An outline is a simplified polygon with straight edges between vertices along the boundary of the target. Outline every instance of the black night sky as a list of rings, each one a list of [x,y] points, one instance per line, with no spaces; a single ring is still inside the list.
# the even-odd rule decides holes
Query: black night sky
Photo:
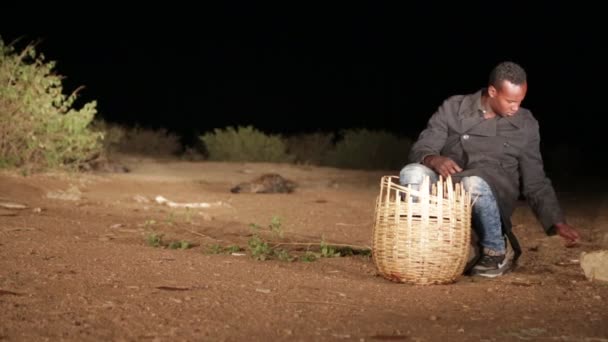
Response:
[[[95,5],[72,14],[40,8],[33,14],[31,9],[3,9],[0,34],[7,43],[21,36],[23,42],[40,39],[38,51],[58,62],[57,71],[67,77],[64,84],[66,92],[84,84],[80,102],[97,100],[99,115],[108,121],[154,127],[165,127],[188,138],[205,131],[230,125],[251,125],[270,133],[293,133],[356,128],[381,129],[413,137],[423,128],[428,118],[446,96],[473,92],[485,85],[490,69],[501,60],[514,60],[528,71],[529,91],[523,106],[529,108],[540,122],[543,150],[564,142],[579,149],[585,157],[598,157],[604,134],[606,67],[606,38],[599,9],[554,2],[519,4],[512,2],[471,2],[448,5],[418,4],[396,5],[343,3],[335,5],[285,2],[281,5],[263,5],[250,2],[226,2],[222,8],[211,8],[204,5],[144,5],[132,8]]]

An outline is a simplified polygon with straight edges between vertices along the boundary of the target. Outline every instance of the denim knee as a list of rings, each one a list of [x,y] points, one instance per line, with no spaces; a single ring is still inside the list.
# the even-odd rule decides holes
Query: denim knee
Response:
[[[431,183],[434,183],[438,181],[438,175],[431,169],[419,163],[411,163],[402,168],[400,172],[400,183],[405,186],[409,184],[418,185],[422,184],[425,176],[428,176]]]
[[[476,176],[470,176],[462,178],[462,182],[464,189],[470,193],[473,199],[478,196],[488,196],[494,198],[491,187],[483,178]]]
[[[479,235],[481,246],[500,253],[505,253],[505,245],[503,236],[501,219],[497,201],[488,183],[482,178],[474,176],[464,177],[462,181],[464,187],[470,194],[475,203],[473,207],[473,227]]]

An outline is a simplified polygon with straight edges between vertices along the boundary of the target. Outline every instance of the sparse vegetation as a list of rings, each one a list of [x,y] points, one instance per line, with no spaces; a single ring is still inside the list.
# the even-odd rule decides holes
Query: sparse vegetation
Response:
[[[237,253],[243,251],[243,249],[239,246],[235,245],[231,245],[224,247],[222,245],[218,244],[215,244],[208,246],[205,252],[208,254],[228,254]]]
[[[96,101],[88,102],[80,109],[73,108],[79,89],[75,90],[69,95],[65,95],[62,85],[62,76],[54,72],[55,62],[45,60],[44,55],[37,52],[34,44],[30,44],[18,53],[13,45],[6,45],[0,36],[0,111],[0,167],[16,167],[32,171],[50,168],[61,168],[76,169],[102,152],[102,144],[103,134],[92,130],[90,125],[96,114]]]
[[[162,241],[163,234],[159,234],[154,232],[150,232],[146,237],[147,246],[148,245],[152,247],[161,247],[163,244],[163,239]]]
[[[412,140],[383,131],[372,131],[364,129],[351,129],[342,131],[339,140],[334,144],[334,134],[328,133],[298,134],[287,138],[277,135],[267,135],[250,126],[234,128],[217,129],[212,133],[205,134],[201,138],[207,150],[210,160],[226,161],[275,162],[294,162],[307,164],[359,169],[396,169],[405,165]]]
[[[306,253],[299,257],[299,260],[303,262],[313,262],[317,260],[317,254],[313,252],[309,251],[306,251]]]
[[[335,247],[328,245],[323,238],[320,244],[320,256],[324,258],[327,258],[340,257],[341,255],[340,251],[337,251]]]
[[[250,227],[252,229],[253,233],[252,237],[248,240],[248,244],[252,257],[257,260],[266,260],[275,257],[285,261],[291,259],[287,252],[282,249],[271,248],[270,244],[260,236],[261,232],[261,227],[256,224],[251,224]],[[281,227],[280,218],[276,217],[272,217],[271,223],[268,227],[268,229],[271,233],[273,237],[282,237],[283,233]]]
[[[329,151],[324,157],[323,164],[336,167],[358,169],[398,169],[406,164],[409,151],[411,144],[411,140],[407,138],[401,138],[389,133],[382,131],[372,131],[365,129],[358,130],[346,130],[341,133],[342,138],[336,144],[333,150]]]
[[[171,132],[164,128],[147,128],[137,125],[130,127],[113,123],[108,123],[98,119],[94,124],[95,130],[105,133],[106,138],[104,141],[104,150],[110,155],[116,153],[147,156],[164,157],[175,156],[179,154],[182,149],[180,138],[177,134]]]
[[[321,165],[326,157],[326,154],[333,149],[334,145],[333,141],[334,137],[334,133],[329,133],[315,132],[317,133],[305,134],[298,134],[287,138],[286,143],[288,152],[294,156],[294,161],[297,163],[311,165]]]
[[[209,132],[200,137],[204,144],[210,160],[223,161],[275,162],[289,162],[293,161],[293,157],[286,152],[286,146],[282,137],[275,135],[267,135],[251,126],[243,127],[240,126],[236,128],[230,126],[225,129],[216,129],[212,132]]]
[[[264,261],[264,260],[277,259],[283,261],[290,261],[299,260],[305,262],[311,262],[321,258],[331,258],[345,256],[362,255],[368,257],[371,255],[371,249],[367,248],[358,248],[354,246],[334,244],[327,243],[322,236],[321,243],[287,242],[280,241],[284,234],[281,224],[281,219],[277,216],[273,216],[269,225],[264,230],[261,226],[252,223],[250,226],[253,232],[252,237],[247,241],[252,259]],[[265,231],[271,235],[272,240],[268,240],[263,237]],[[306,248],[302,252],[302,247]]]
[[[188,249],[194,246],[191,242],[184,240],[179,240],[167,241],[163,239],[164,234],[155,232],[150,232],[145,239],[148,246],[159,248],[178,249]]]
[[[170,249],[189,249],[192,245],[191,243],[185,240],[182,240],[178,241],[173,241],[169,243],[168,243],[167,247]]]
[[[73,108],[79,89],[68,95],[63,94],[62,77],[54,72],[55,62],[46,62],[43,55],[37,53],[33,44],[28,45],[23,51],[17,53],[12,45],[6,45],[0,37],[0,82],[7,85],[0,88],[0,121],[4,123],[0,128],[0,167],[21,167],[29,170],[60,167],[79,168],[101,155],[115,153],[158,156],[175,156],[184,150],[180,142],[180,137],[164,128],[127,127],[94,119],[96,114],[96,101],[88,102],[80,109]],[[267,134],[251,126],[240,126],[214,130],[199,137],[209,160],[223,161],[273,162],[288,163],[293,162],[349,168],[374,169],[394,169],[403,165],[410,146],[410,139],[400,138],[386,132],[364,130],[345,130],[336,144],[332,133],[299,134],[286,138],[280,135]]]

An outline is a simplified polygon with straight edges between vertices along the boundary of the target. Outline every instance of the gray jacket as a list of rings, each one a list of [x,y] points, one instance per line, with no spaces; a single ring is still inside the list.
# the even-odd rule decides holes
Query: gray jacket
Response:
[[[505,233],[511,234],[511,217],[521,191],[548,236],[555,234],[554,224],[563,221],[563,216],[554,190],[549,179],[545,175],[540,149],[539,124],[528,109],[522,108],[512,117],[496,117],[492,119],[484,119],[480,100],[483,89],[473,94],[452,96],[446,100],[431,117],[426,128],[422,132],[410,152],[410,162],[420,162],[428,155],[441,155],[451,158],[464,170],[452,176],[456,182],[462,177],[475,175],[483,178],[492,188],[499,205]]]

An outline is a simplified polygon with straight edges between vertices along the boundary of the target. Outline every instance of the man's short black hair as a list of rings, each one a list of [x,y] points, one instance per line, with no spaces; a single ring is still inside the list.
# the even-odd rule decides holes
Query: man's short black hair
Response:
[[[508,61],[499,63],[491,72],[489,78],[489,85],[491,85],[498,89],[501,87],[503,81],[508,81],[516,85],[520,85],[526,82],[527,78],[525,70],[521,66],[513,62]]]

